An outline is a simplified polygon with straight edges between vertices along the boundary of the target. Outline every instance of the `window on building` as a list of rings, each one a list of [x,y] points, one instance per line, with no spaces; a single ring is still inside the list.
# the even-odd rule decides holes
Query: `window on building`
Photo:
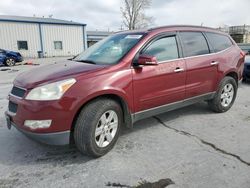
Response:
[[[28,45],[27,41],[17,41],[18,50],[28,50]]]
[[[93,45],[99,41],[87,41],[87,46],[88,48],[92,46]]]
[[[224,35],[213,33],[211,33],[207,32],[206,35],[209,41],[213,47],[215,52],[218,52],[230,47],[231,45],[232,47],[232,41],[229,39],[230,38]]]
[[[177,45],[176,41],[175,36],[170,36],[172,37],[167,37],[161,38],[155,41],[148,46],[142,53],[143,54],[152,55],[150,56],[155,56],[159,62],[173,59],[177,59],[179,57]]]
[[[62,42],[63,41],[54,41],[54,49],[57,50],[62,50],[63,49]]]
[[[184,47],[185,57],[201,55],[210,53],[209,52],[209,50],[207,42],[205,38],[201,32],[180,32],[180,34]]]

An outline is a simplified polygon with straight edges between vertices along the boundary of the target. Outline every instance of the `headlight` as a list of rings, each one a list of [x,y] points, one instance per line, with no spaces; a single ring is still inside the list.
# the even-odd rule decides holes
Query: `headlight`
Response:
[[[30,91],[26,97],[27,100],[38,100],[42,101],[47,100],[56,100],[60,99],[63,95],[76,81],[76,80],[72,78],[72,79],[63,80],[63,81],[56,82],[42,86],[35,88]]]

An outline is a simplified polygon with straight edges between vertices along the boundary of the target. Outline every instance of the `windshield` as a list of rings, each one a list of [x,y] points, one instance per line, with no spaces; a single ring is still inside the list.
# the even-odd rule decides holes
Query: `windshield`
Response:
[[[95,64],[114,64],[118,63],[121,58],[125,55],[126,55],[129,50],[133,47],[134,47],[137,42],[143,37],[143,33],[137,34],[118,34],[110,36],[106,38],[95,44],[74,58],[73,60],[81,62],[83,62]]]

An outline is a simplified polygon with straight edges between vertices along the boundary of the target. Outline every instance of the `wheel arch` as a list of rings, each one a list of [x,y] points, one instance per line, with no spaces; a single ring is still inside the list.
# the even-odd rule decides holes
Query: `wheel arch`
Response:
[[[108,98],[113,100],[119,103],[122,109],[123,113],[123,122],[126,127],[131,128],[133,127],[132,119],[132,115],[130,110],[128,104],[124,98],[124,97],[121,96],[117,94],[111,93],[105,93],[107,94],[103,94],[92,96],[94,97],[89,98],[81,104],[79,108],[77,110],[74,116],[71,126],[71,137],[70,139],[72,143],[73,139],[73,135],[75,124],[76,121],[79,114],[84,107],[91,102],[98,99],[103,98]]]
[[[239,79],[237,71],[233,69],[230,70],[221,75],[220,76],[220,77],[217,83],[215,89],[216,87],[216,92],[219,88],[220,84],[222,81],[226,76],[231,77],[236,81],[237,87],[238,85],[238,77]]]
[[[236,71],[231,71],[225,74],[227,75],[224,75],[230,77],[234,78],[238,86],[238,75]]]

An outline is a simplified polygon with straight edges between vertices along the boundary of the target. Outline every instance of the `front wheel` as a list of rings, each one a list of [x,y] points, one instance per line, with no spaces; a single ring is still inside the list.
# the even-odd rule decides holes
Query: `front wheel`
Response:
[[[15,63],[15,59],[11,58],[7,58],[5,63],[7,64],[5,65],[12,67],[10,66],[14,66],[16,62]]]
[[[120,106],[116,101],[106,98],[101,98],[96,100],[95,100],[86,105],[80,113],[77,119],[75,126],[74,133],[74,137],[77,148],[83,153],[95,157],[99,157],[104,155],[113,148],[119,136],[120,129],[122,122],[122,110]]]
[[[215,96],[212,100],[208,101],[208,103],[211,109],[216,112],[220,113],[228,111],[232,106],[235,100],[237,93],[238,86],[234,78],[230,77],[225,77],[221,82],[218,90],[215,95]]]

